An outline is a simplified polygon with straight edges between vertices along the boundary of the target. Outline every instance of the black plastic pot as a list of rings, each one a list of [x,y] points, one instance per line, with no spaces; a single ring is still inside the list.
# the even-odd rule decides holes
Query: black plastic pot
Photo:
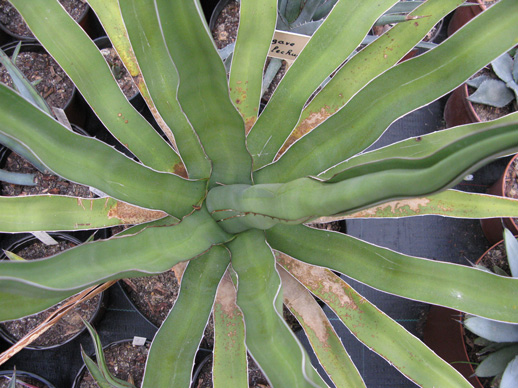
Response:
[[[70,122],[82,127],[85,121],[86,113],[84,107],[80,102],[79,95],[74,85],[73,90],[63,109]],[[19,52],[27,52],[46,53],[46,51],[40,43],[33,41],[22,42]],[[0,47],[7,55],[11,57],[19,42],[16,41]]]
[[[21,237],[9,246],[6,250],[11,252],[16,253],[36,242],[40,241],[37,238],[31,235],[21,235]],[[93,325],[94,325],[100,320],[104,313],[105,307],[107,303],[106,297],[106,293],[103,292],[99,294],[100,297],[96,307],[96,311],[88,321]],[[45,350],[59,347],[72,341],[85,331],[86,327],[84,327],[75,334],[61,343],[46,346],[36,345],[29,345],[25,347],[25,349],[36,350]],[[49,232],[48,234],[57,241],[63,241],[70,242],[77,245],[81,245],[82,241],[75,237],[69,234],[57,232]],[[12,336],[4,327],[0,326],[0,336],[11,344],[17,343],[17,339]],[[8,259],[3,252],[0,256],[0,260]]]
[[[33,373],[22,371],[20,371],[16,370],[16,378],[23,379],[30,379],[39,383],[40,383],[48,388],[55,388],[55,386],[51,383],[45,379]],[[9,370],[7,371],[0,371],[0,379],[12,377],[13,373],[13,371]]]
[[[89,35],[95,31],[95,16],[88,5],[87,5],[83,13],[79,17],[76,21]],[[32,36],[19,35],[11,31],[2,23],[0,23],[0,30],[12,38],[12,40],[19,41],[33,42],[37,42],[36,38]]]
[[[129,102],[133,105],[134,108],[140,112],[146,107],[145,101],[144,100],[139,91],[134,96],[128,97]],[[99,49],[112,48],[112,44],[110,40],[107,36],[102,36],[95,39],[94,38],[94,43],[96,44]]]

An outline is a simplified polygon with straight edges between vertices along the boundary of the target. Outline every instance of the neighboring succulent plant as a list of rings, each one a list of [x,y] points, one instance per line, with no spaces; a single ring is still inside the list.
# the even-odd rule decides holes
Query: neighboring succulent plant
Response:
[[[411,14],[421,18],[397,25],[352,57],[374,23],[397,1],[339,0],[290,68],[264,110],[258,116],[264,65],[276,25],[277,0],[242,0],[238,35],[229,80],[210,35],[198,0],[89,0],[125,65],[138,82],[140,90],[162,131],[158,132],[127,102],[99,50],[56,0],[11,0],[41,43],[67,73],[104,125],[139,159],[134,161],[98,140],[77,135],[6,87],[0,87],[0,132],[28,148],[44,165],[60,176],[101,190],[107,197],[94,199],[53,196],[0,198],[0,230],[7,233],[47,230],[92,230],[121,224],[133,226],[114,238],[84,244],[44,260],[0,262],[0,320],[7,320],[34,313],[93,285],[117,279],[161,273],[183,262],[187,263],[177,301],[152,342],[142,387],[190,387],[193,361],[210,314],[214,315],[215,337],[213,372],[214,387],[247,386],[247,350],[262,369],[273,387],[327,387],[312,365],[306,352],[282,319],[282,301],[299,320],[324,371],[338,388],[366,386],[314,295],[327,304],[358,339],[390,362],[409,379],[424,387],[470,387],[465,379],[415,337],[352,289],[336,271],[375,288],[406,298],[444,306],[491,319],[518,323],[516,304],[518,280],[459,265],[407,256],[333,231],[314,229],[303,224],[318,219],[326,221],[349,217],[400,217],[430,214],[468,218],[518,216],[517,200],[447,190],[467,174],[493,158],[518,151],[518,113],[494,121],[452,128],[365,152],[394,120],[437,99],[466,81],[471,75],[516,44],[518,1],[501,0],[436,48],[407,62],[397,63],[444,17],[461,4],[460,0],[428,0]],[[336,75],[308,104],[308,99],[332,72]]]
[[[491,62],[491,68],[498,78],[498,80],[487,75],[481,75],[466,82],[469,85],[477,90],[467,98],[472,102],[491,106],[501,108],[511,103],[514,104],[515,109],[518,109],[518,50],[512,50],[511,52],[502,54],[501,56]]]
[[[500,381],[499,388],[515,388],[518,380],[518,324],[499,322],[476,316],[467,316],[463,322],[465,328],[480,338],[475,339],[475,344],[483,347],[479,353],[483,358],[482,362],[477,366],[475,372],[478,377],[495,377]],[[518,241],[507,228],[504,233],[505,249],[510,269],[511,276],[518,278]],[[492,268],[496,273],[501,274],[506,273],[500,268]]]

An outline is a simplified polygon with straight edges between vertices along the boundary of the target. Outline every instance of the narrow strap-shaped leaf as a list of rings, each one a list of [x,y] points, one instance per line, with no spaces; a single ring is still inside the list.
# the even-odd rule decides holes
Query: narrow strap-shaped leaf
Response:
[[[475,268],[409,256],[359,240],[347,235],[297,225],[293,226],[278,225],[266,232],[268,241],[273,248],[307,263],[335,270],[379,290],[407,298],[444,306],[492,319],[518,323],[518,279],[498,276]],[[473,288],[472,284],[478,284],[477,289]]]
[[[236,303],[236,291],[230,275],[227,271],[219,286],[214,306],[214,329],[215,333],[213,367],[213,382],[214,388],[225,388],[229,387],[238,388],[248,388],[247,360],[247,351],[245,343],[245,328],[243,319],[243,315]]]
[[[271,162],[296,124],[304,105],[310,96],[325,79],[359,46],[371,27],[379,16],[394,4],[395,0],[376,0],[368,2],[349,0],[339,0],[333,9],[297,58],[278,86],[273,96],[248,136],[247,144],[254,161],[254,170]],[[288,101],[290,108],[285,109]]]
[[[446,190],[446,191],[423,197],[397,200],[385,203],[350,214],[339,215],[328,217],[321,217],[315,222],[328,222],[354,218],[396,218],[429,215],[438,215],[455,218],[474,219],[501,217],[518,217],[518,200],[510,198],[501,197],[475,193],[471,193],[454,190]]]
[[[518,151],[518,125],[507,125],[476,132],[448,145],[434,153],[422,158],[390,158],[357,166],[342,172],[326,182],[318,182],[309,178],[302,178],[283,184],[268,184],[223,186],[212,189],[207,198],[207,206],[217,219],[231,225],[234,232],[240,228],[254,227],[266,229],[279,222],[288,223],[300,223],[320,216],[347,213],[395,199],[414,197],[430,194],[451,186],[460,180],[469,172],[475,170],[494,157]]]
[[[98,366],[84,351],[81,346],[81,356],[86,367],[98,386],[101,388],[114,388],[106,379],[103,375]]]
[[[391,68],[375,79],[351,99],[347,105],[293,145],[277,162],[268,166],[254,174],[255,182],[276,182],[285,181],[308,175],[316,175],[336,164],[362,151],[375,141],[392,122],[401,116],[440,97],[465,81],[467,77],[516,44],[515,36],[518,35],[518,26],[514,17],[518,12],[518,2],[511,0],[501,0],[469,23],[447,40],[433,50]]]
[[[135,388],[133,384],[131,384],[112,375],[108,368],[104,354],[102,344],[98,334],[90,323],[86,321],[83,321],[94,343],[97,365],[93,366],[92,364],[93,360],[82,352],[82,357],[90,372],[94,371],[100,373],[100,381],[107,384],[106,386],[110,388]],[[89,358],[90,362],[86,362]],[[98,382],[97,377],[95,380]]]
[[[325,268],[310,266],[281,254],[279,258],[279,263],[312,292],[329,306],[346,326],[361,342],[394,365],[400,372],[421,387],[472,387],[453,367],[439,357],[422,342],[399,324],[369,302],[349,286],[344,280]]]
[[[44,0],[29,3],[23,0],[13,0],[12,3],[24,18],[34,34],[45,48],[60,65],[77,87],[85,99],[108,129],[119,141],[127,147],[146,165],[161,171],[175,172],[175,165],[181,162],[178,156],[153,128],[130,104],[118,86],[104,58],[96,46],[56,0]],[[63,39],[63,31],[67,31],[67,38]]]
[[[212,162],[213,170],[211,177],[211,185],[218,183],[227,184],[251,182],[251,158],[245,146],[245,132],[243,120],[229,99],[226,72],[209,33],[199,1],[183,0],[173,2],[166,0],[155,0],[156,7],[164,39],[171,57],[177,69],[180,81],[177,96],[183,110],[199,137],[206,153]]]
[[[244,315],[246,330],[246,343],[251,354],[265,373],[271,384],[272,388],[285,387],[328,387],[312,367],[307,355],[282,318],[282,292],[280,288],[280,279],[275,266],[275,259],[271,250],[265,242],[263,232],[256,230],[251,230],[241,234],[228,245],[232,255],[232,265],[238,276],[238,282],[237,303]]]
[[[13,294],[10,292],[0,292],[0,321],[17,319],[23,317],[42,311],[57,304],[67,298],[75,294],[75,291],[70,291],[68,292],[60,293],[60,295],[49,297],[40,297],[37,292],[34,292],[32,296],[26,296]]]
[[[212,245],[222,243],[230,238],[223,232],[203,209],[184,219],[178,224],[168,227],[147,228],[138,234],[83,244],[43,260],[31,261],[0,261],[0,292],[32,297],[36,291],[43,298],[65,295],[72,291],[79,291],[91,285],[115,279],[161,273],[171,268],[179,262],[188,260],[208,250]]]
[[[39,195],[36,196],[0,197],[0,231],[11,233],[42,231],[66,231],[95,229],[119,225],[138,224],[155,220],[168,215],[161,211],[148,210],[109,198],[86,199],[74,197],[62,196]]]
[[[187,170],[188,176],[192,178],[208,178],[211,170],[211,165],[204,152],[197,136],[182,110],[176,96],[179,82],[178,73],[167,52],[167,48],[163,39],[155,7],[144,1],[132,0],[119,0],[120,7],[131,41],[132,49],[137,57],[140,68],[153,102],[161,116],[174,133],[175,142]]]
[[[281,276],[284,294],[284,300],[286,305],[294,315],[303,328],[319,361],[335,385],[342,388],[357,388],[366,387],[362,378],[349,356],[340,339],[337,335],[332,325],[320,306],[306,288],[295,280],[283,267],[279,266],[278,270]],[[326,285],[319,279],[318,283],[324,287]]]
[[[263,69],[276,25],[277,5],[277,0],[258,1],[254,0],[242,0],[240,4],[240,21],[235,48],[233,53],[229,84],[230,96],[234,104],[241,114],[244,120],[247,134],[258,117],[262,88]]]
[[[143,79],[135,54],[129,40],[126,28],[128,25],[123,21],[120,6],[118,0],[91,0],[88,3],[95,13],[99,21],[129,73],[130,73],[142,96],[146,102],[155,120],[172,144],[175,145],[175,140],[171,130],[164,121],[158,112],[156,107],[150,95],[146,84]],[[178,163],[177,168],[177,173],[181,175],[178,169],[182,167]]]
[[[396,157],[403,158],[422,158],[428,156],[449,145],[478,131],[486,130],[495,126],[518,123],[518,112],[515,112],[492,121],[476,123],[449,128],[424,135],[410,138],[375,150],[359,154],[331,168],[318,176],[319,179],[328,180],[346,170],[357,166]]]
[[[204,197],[206,182],[200,181],[189,181],[172,174],[159,172],[146,167],[126,157],[109,146],[93,138],[89,138],[73,133],[5,86],[0,84],[0,99],[3,103],[0,107],[0,119],[2,123],[0,132],[21,142],[29,149],[52,171],[68,180],[97,188],[115,198],[143,207],[163,210],[179,218],[191,212],[193,206]],[[37,127],[37,135],[33,132]],[[170,195],[174,192],[174,200]]]
[[[170,387],[187,388],[191,387],[191,379],[194,359],[213,305],[218,285],[226,270],[230,261],[230,256],[228,250],[221,246],[216,246],[202,256],[190,261],[182,278],[180,291],[174,306],[156,334],[150,349],[147,361],[142,388]]]
[[[443,0],[426,2],[416,10],[407,16],[412,17],[425,16],[412,23],[400,23],[393,27],[389,32],[384,34],[351,58],[333,77],[329,82],[304,109],[294,131],[279,153],[282,153],[296,140],[314,128],[345,105],[347,101],[371,80],[394,65],[424,37],[433,26],[460,4],[463,0]],[[398,2],[395,6],[406,5],[412,7],[409,11],[413,11],[420,2],[414,1],[410,2]]]

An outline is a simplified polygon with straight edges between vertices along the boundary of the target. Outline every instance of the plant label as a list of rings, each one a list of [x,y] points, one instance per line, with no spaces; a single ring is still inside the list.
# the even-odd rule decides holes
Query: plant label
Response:
[[[283,31],[276,30],[270,47],[269,56],[285,60],[291,63],[295,60],[310,39],[310,36],[299,34],[291,33]]]

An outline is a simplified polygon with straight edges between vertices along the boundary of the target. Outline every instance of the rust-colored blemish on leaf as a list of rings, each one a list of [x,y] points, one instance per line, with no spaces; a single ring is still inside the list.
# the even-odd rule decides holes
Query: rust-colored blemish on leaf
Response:
[[[257,119],[257,117],[255,116],[250,116],[252,117],[245,118],[245,133],[248,134],[255,123]]]
[[[300,317],[305,325],[312,329],[315,334],[324,347],[326,346],[329,334],[328,329],[329,322],[326,317],[321,308],[310,293],[285,270],[279,266],[279,273],[282,280],[284,301],[288,308],[293,309],[298,319]]]
[[[303,136],[310,132],[316,127],[328,118],[332,114],[328,112],[331,109],[327,106],[320,109],[320,111],[311,113],[309,116],[299,123],[295,129],[292,132],[278,153],[276,159],[282,155],[293,143]]]
[[[346,218],[355,218],[374,217],[383,213],[389,213],[395,216],[407,215],[408,213],[417,214],[421,214],[421,208],[428,206],[431,201],[429,198],[422,197],[424,198],[415,198],[403,200],[399,200],[393,201],[380,205],[360,211],[349,216]]]
[[[77,202],[78,206],[80,206],[84,209],[82,210],[86,210],[83,204],[82,198],[77,198]]]
[[[180,163],[175,164],[173,167],[173,173],[184,178],[188,178],[188,174],[184,164],[180,162]]]
[[[155,210],[151,210],[142,208],[122,202],[117,202],[108,212],[108,218],[116,218],[120,220],[124,224],[137,224],[150,221],[153,221],[167,216],[166,212]]]
[[[221,281],[217,291],[216,299],[216,303],[220,305],[222,312],[230,319],[234,318],[234,314],[241,314],[236,304],[237,298],[236,290],[233,284],[230,274],[227,271]]]
[[[328,295],[332,298],[337,300],[341,307],[345,307],[349,309],[356,310],[359,308],[354,301],[347,295],[341,283],[334,278],[335,275],[330,271],[320,267],[309,265],[294,259],[281,253],[277,253],[277,261],[292,275],[308,288],[312,291],[320,290],[319,292],[322,296],[322,299],[326,299],[323,296]]]

